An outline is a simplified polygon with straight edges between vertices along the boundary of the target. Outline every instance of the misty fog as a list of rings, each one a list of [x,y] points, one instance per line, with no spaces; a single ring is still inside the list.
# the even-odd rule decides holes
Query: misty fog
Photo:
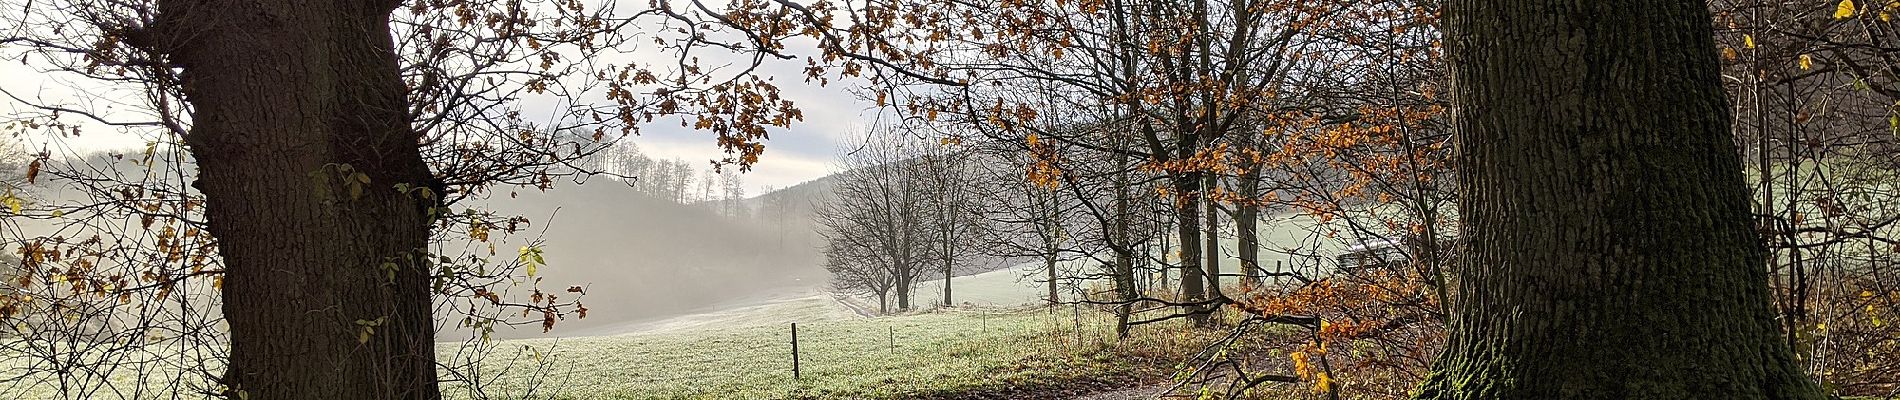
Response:
[[[541,271],[548,287],[586,286],[587,291],[581,301],[591,309],[588,318],[563,320],[560,327],[544,335],[538,325],[496,330],[501,337],[575,336],[612,333],[628,325],[648,320],[808,293],[826,284],[826,274],[818,265],[818,237],[811,229],[809,211],[811,203],[823,200],[824,179],[742,200],[745,215],[729,216],[722,201],[706,201],[682,204],[646,195],[613,178],[596,178],[580,184],[565,181],[546,191],[527,189],[498,193],[484,204],[501,214],[527,217],[533,224],[498,247],[510,252],[538,234],[543,240],[548,266]]]

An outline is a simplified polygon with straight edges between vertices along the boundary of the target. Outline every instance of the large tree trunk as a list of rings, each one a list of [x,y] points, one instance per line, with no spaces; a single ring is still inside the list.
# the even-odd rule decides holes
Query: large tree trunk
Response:
[[[1044,265],[1044,269],[1047,275],[1047,304],[1053,306],[1060,303],[1059,291],[1058,288],[1057,257],[1054,249],[1048,249],[1043,256]]]
[[[953,270],[951,261],[947,259],[944,262],[943,270],[944,274],[943,293],[942,305],[946,307],[950,307],[954,305],[952,298],[952,283],[951,279],[953,274]]]
[[[1174,220],[1163,220],[1155,225],[1156,230],[1150,233],[1160,241],[1159,246],[1146,247],[1147,254],[1154,254],[1164,258],[1159,268],[1157,291],[1181,295],[1180,297],[1185,298],[1184,290],[1176,290],[1173,286],[1166,261],[1165,256],[1171,247],[1169,230],[1174,229]]]
[[[1237,185],[1240,196],[1246,200],[1238,204],[1233,218],[1236,226],[1237,244],[1237,255],[1240,265],[1243,286],[1258,286],[1263,275],[1259,263],[1259,253],[1258,226],[1260,210],[1259,200],[1260,192],[1261,166],[1252,162],[1244,153],[1241,157],[1244,171],[1238,178]],[[1242,134],[1243,141],[1242,148],[1252,148],[1255,144],[1255,137],[1261,134],[1255,132],[1247,132]]]
[[[895,288],[897,305],[898,311],[907,311],[911,309],[911,291],[913,284],[911,279],[900,277]],[[912,275],[909,270],[909,266],[899,270],[903,277]]]
[[[1115,332],[1118,338],[1127,338],[1133,303],[1137,297],[1137,292],[1133,264],[1133,244],[1129,243],[1128,231],[1129,227],[1128,193],[1126,173],[1124,176],[1116,178],[1115,199],[1114,207],[1116,218],[1113,224],[1113,235],[1118,247],[1113,261],[1112,272],[1118,304],[1115,310],[1116,320]]]
[[[935,219],[939,228],[942,269],[944,279],[942,304],[945,308],[953,306],[952,285],[953,270],[956,259],[958,244],[958,228],[961,221],[960,214],[963,210],[963,198],[961,192],[963,166],[961,162],[952,162],[950,157],[955,155],[940,155],[935,161],[941,163],[933,178],[938,184],[931,189],[936,197],[937,213]]]
[[[956,250],[956,231],[959,220],[954,217],[957,211],[952,207],[946,207],[939,212],[940,225],[942,234],[940,245],[943,251],[941,260],[944,280],[942,295],[942,304],[945,308],[954,306],[952,294],[952,281]],[[947,192],[951,190],[950,185],[941,185],[936,190],[940,191],[937,196],[948,196]]]
[[[1134,245],[1131,241],[1129,232],[1131,215],[1129,207],[1130,197],[1130,173],[1126,171],[1130,157],[1125,154],[1116,154],[1116,175],[1114,179],[1114,220],[1111,233],[1116,252],[1112,267],[1112,272],[1118,303],[1115,311],[1116,319],[1115,332],[1118,339],[1127,338],[1129,331],[1129,323],[1137,293],[1134,272]],[[1118,137],[1118,142],[1126,139]],[[1123,144],[1117,143],[1119,148]]]
[[[1213,195],[1220,187],[1218,173],[1206,172],[1205,176],[1202,199],[1204,210],[1205,229],[1204,236],[1205,249],[1203,253],[1205,276],[1211,298],[1217,298],[1223,296],[1220,280],[1221,276],[1219,239],[1220,240],[1219,210],[1217,201]]]
[[[1259,265],[1260,254],[1259,250],[1258,229],[1259,205],[1250,203],[1238,205],[1234,216],[1238,247],[1237,253],[1242,275],[1242,286],[1257,287],[1263,274]]]
[[[1420,389],[1421,399],[1819,399],[1818,388],[1797,370],[1786,344],[1777,340],[1761,247],[1750,226],[1748,204],[1718,76],[1709,12],[1700,0],[1455,0],[1447,7],[1448,45],[1458,109],[1459,168],[1466,257],[1458,275],[1461,291],[1447,354]]]
[[[300,2],[165,0],[160,3],[159,45],[184,68],[184,92],[194,107],[193,124],[185,139],[200,171],[194,185],[206,196],[209,231],[216,236],[225,266],[222,306],[232,336],[228,368],[223,380],[232,398],[271,399],[439,399],[435,366],[426,246],[430,233],[427,201],[391,189],[398,182],[428,188],[434,180],[420,155],[418,134],[407,124],[405,85],[400,79],[389,26],[394,1],[322,1]]]
[[[899,227],[896,254],[897,262],[894,270],[896,274],[895,285],[897,308],[900,312],[910,310],[912,303],[912,291],[914,287],[916,278],[922,276],[922,271],[918,270],[921,266],[916,263],[915,241],[916,227],[914,217],[914,205],[909,195],[914,188],[909,186],[909,182],[903,182],[905,193],[902,200],[904,204],[895,206],[905,207],[895,223]]]
[[[1190,303],[1206,300],[1204,285],[1203,271],[1200,265],[1200,228],[1199,224],[1200,202],[1195,196],[1199,194],[1200,178],[1197,172],[1186,172],[1179,175],[1173,179],[1176,193],[1176,228],[1181,276],[1180,282],[1182,287],[1183,301]],[[1190,319],[1197,325],[1205,325],[1208,320],[1204,307],[1191,306],[1182,308],[1181,312],[1193,314]]]

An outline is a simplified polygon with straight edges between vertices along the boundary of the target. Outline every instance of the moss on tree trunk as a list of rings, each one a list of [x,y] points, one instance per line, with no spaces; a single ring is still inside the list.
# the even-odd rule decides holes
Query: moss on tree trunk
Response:
[[[1776,337],[1761,247],[1750,226],[1745,188],[1730,130],[1726,99],[1720,87],[1709,13],[1704,2],[1684,0],[1545,0],[1511,1],[1454,0],[1446,7],[1447,47],[1454,73],[1465,258],[1459,269],[1460,294],[1448,349],[1417,395],[1424,399],[1820,399],[1819,389],[1797,369],[1790,352]]]
[[[222,379],[227,397],[257,399],[439,399],[426,246],[430,233],[429,200],[393,189],[397,183],[426,188],[437,186],[420,152],[418,133],[409,126],[404,85],[400,76],[388,18],[396,2],[368,1],[287,2],[159,0],[160,24],[150,32],[163,50],[184,68],[183,91],[193,106],[192,125],[185,139],[199,169],[194,185],[206,196],[208,225],[227,267],[222,282],[222,307],[230,332],[228,370]]]

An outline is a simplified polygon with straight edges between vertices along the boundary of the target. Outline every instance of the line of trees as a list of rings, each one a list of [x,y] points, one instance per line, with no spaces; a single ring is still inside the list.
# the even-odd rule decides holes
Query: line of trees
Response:
[[[1900,171],[1900,111],[1892,66],[1897,53],[1891,44],[1896,40],[1895,4],[1878,2],[1732,0],[1711,2],[1716,47],[1744,174],[1755,228],[1767,252],[1764,258],[1782,341],[1796,352],[1801,369],[1845,393],[1876,395],[1894,390],[1884,377],[1900,373],[1900,356],[1895,355],[1900,328],[1892,323],[1894,268],[1900,260],[1900,186],[1895,171]]]
[[[456,316],[477,348],[494,324],[553,324],[586,308],[539,289],[537,247],[499,258],[491,237],[513,232],[524,220],[456,206],[506,187],[550,187],[553,180],[620,165],[588,161],[646,122],[677,122],[716,134],[728,166],[756,163],[768,131],[802,118],[769,79],[749,74],[768,59],[788,59],[787,38],[814,39],[807,80],[859,79],[873,100],[901,117],[867,147],[838,206],[824,211],[830,267],[866,273],[838,281],[915,306],[910,286],[977,247],[1041,259],[1053,303],[1064,280],[1076,293],[1065,300],[1112,307],[1121,330],[1177,319],[1249,332],[1269,323],[1307,332],[1288,344],[1294,368],[1252,371],[1230,358],[1195,363],[1195,383],[1237,394],[1271,382],[1305,382],[1332,398],[1351,391],[1401,397],[1420,379],[1429,398],[1619,396],[1817,398],[1808,376],[1860,379],[1835,386],[1870,394],[1895,367],[1892,320],[1895,175],[1894,5],[1841,2],[1718,1],[1648,0],[1452,1],[1322,2],[1268,0],[858,1],[655,2],[649,10],[541,1],[331,2],[49,0],[1,10],[3,59],[76,81],[72,93],[107,93],[124,104],[11,94],[6,133],[61,140],[90,132],[127,130],[151,145],[98,159],[53,144],[33,151],[25,183],[57,179],[73,192],[46,202],[11,201],[0,224],[25,280],[1,301],[0,318],[41,318],[72,310],[108,329],[51,332],[5,343],[4,356],[40,361],[28,374],[58,376],[78,398],[117,391],[102,373],[136,360],[140,346],[94,348],[89,343],[157,343],[193,349],[196,380],[163,389],[242,398],[439,398],[441,388],[436,359],[437,314]],[[1395,242],[1406,257],[1395,271],[1337,275],[1328,256],[1340,242]],[[644,167],[657,192],[682,200],[718,198],[719,182],[672,165]],[[667,62],[618,65],[605,61],[655,39]],[[1261,236],[1267,219],[1307,231],[1291,245]],[[1386,381],[1341,386],[1346,359]],[[946,173],[959,163],[987,165],[1021,179]],[[978,223],[961,223],[965,198],[989,201]],[[547,119],[523,117],[524,102],[559,104]],[[706,51],[738,56],[738,68],[702,64]],[[967,237],[1008,238],[1007,245],[957,243]],[[1423,366],[1447,349],[1431,376]],[[954,184],[960,175],[994,185]],[[1272,251],[1288,265],[1263,265]],[[1326,349],[1376,349],[1357,356]],[[1109,289],[1082,284],[1106,276]]]
[[[743,175],[735,168],[695,168],[692,163],[680,158],[656,159],[643,152],[634,141],[621,141],[593,156],[598,167],[594,171],[618,178],[645,195],[682,204],[700,203],[715,207],[728,218],[743,219],[751,216],[751,210],[739,201],[746,198]]]
[[[1299,326],[1316,334],[1287,345],[1327,365],[1326,341],[1373,342],[1388,350],[1353,358],[1366,376],[1423,376],[1455,315],[1500,326],[1553,322],[1562,315],[1491,321],[1493,297],[1467,304],[1459,298],[1522,285],[1497,274],[1538,274],[1516,257],[1556,257],[1538,262],[1576,272],[1588,259],[1666,281],[1694,280],[1715,297],[1644,291],[1639,298],[1694,302],[1736,311],[1708,319],[1735,336],[1694,339],[1762,349],[1756,387],[1709,387],[1712,393],[1771,392],[1800,399],[1814,392],[1786,367],[1799,364],[1811,376],[1872,376],[1895,365],[1879,356],[1850,355],[1833,337],[1863,346],[1889,346],[1894,332],[1873,325],[1893,302],[1880,274],[1891,264],[1894,143],[1887,46],[1894,6],[1744,1],[1709,4],[1685,2],[1454,4],[1452,9],[1472,13],[1461,32],[1558,38],[1540,12],[1571,7],[1608,18],[1580,20],[1607,36],[1575,43],[1472,41],[1469,60],[1447,60],[1437,3],[1388,0],[1345,4],[1265,1],[1140,1],[1016,2],[978,7],[952,1],[862,5],[868,24],[836,32],[837,37],[880,37],[827,49],[832,59],[873,69],[871,98],[907,117],[905,131],[938,131],[1033,183],[1007,191],[1030,201],[988,203],[992,248],[1015,247],[1021,256],[1043,256],[1053,303],[1058,281],[1111,283],[1070,299],[1121,309],[1126,327],[1181,318],[1212,326],[1227,305],[1245,311],[1248,321]],[[1683,95],[1650,110],[1704,103],[1694,114],[1648,124],[1718,143],[1704,153],[1726,153],[1735,144],[1747,159],[1703,159],[1629,147],[1536,148],[1503,144],[1542,122],[1590,125],[1559,140],[1627,142],[1651,133],[1563,118],[1615,112],[1607,108],[1544,110],[1548,95],[1647,93],[1644,99],[1587,96],[1574,101],[1633,104],[1667,98],[1658,92]],[[1700,174],[1677,183],[1641,180],[1656,187],[1613,186],[1590,222],[1550,216],[1500,230],[1498,208],[1535,202],[1510,196],[1551,196],[1572,207],[1581,194],[1522,182],[1559,182],[1553,177],[1511,178],[1552,157],[1639,157],[1724,166],[1650,171],[1643,166],[1561,165],[1552,174],[1610,170],[1662,179],[1670,173]],[[1684,219],[1624,206],[1652,193],[1715,199],[1670,210],[1723,208],[1716,225],[1682,231],[1735,233],[1735,222],[1752,213],[1768,256],[1735,262],[1715,253],[1749,254],[1749,244],[1685,233],[1650,243],[1652,232],[1618,232],[1587,254],[1555,256],[1569,241],[1535,242],[1548,229],[1585,231]],[[1215,361],[1196,371],[1224,375],[1234,393],[1273,381],[1336,382],[1332,367],[1233,373]],[[1335,274],[1330,256],[1354,244],[1397,247],[1391,273]],[[1510,303],[1667,313],[1665,305],[1548,299],[1554,290],[1519,292]],[[1454,92],[1447,82],[1454,68],[1537,72],[1541,78],[1475,74],[1460,81],[1496,84],[1492,92]],[[1480,348],[1507,333],[1472,330],[1455,335],[1457,356],[1526,357]],[[1615,254],[1639,243],[1661,253],[1680,245],[1705,249],[1664,266]],[[1755,200],[1751,211],[1734,209],[1732,188],[1691,185],[1728,180],[1745,164]],[[1457,120],[1500,123],[1462,126],[1464,154],[1455,154],[1450,103],[1483,104]],[[1633,340],[1657,335],[1652,325],[1597,324],[1603,334]],[[1415,381],[1397,379],[1345,389],[1405,397]],[[1510,361],[1548,369],[1571,361],[1447,359],[1474,370]],[[1741,320],[1768,320],[1757,308],[1769,298],[1782,310],[1779,331]],[[1676,277],[1684,264],[1720,268],[1722,279]],[[1442,388],[1431,393],[1449,398],[1484,398],[1483,388]],[[1262,240],[1262,228],[1306,230],[1305,238]],[[1588,74],[1596,64],[1643,69],[1621,75]],[[1437,379],[1467,381],[1479,373],[1447,367]],[[1652,66],[1657,54],[1679,51],[1696,58]],[[1720,30],[1713,44],[1696,27],[1710,16]],[[1706,62],[1720,59],[1728,75],[1704,74]],[[902,63],[864,59],[863,54],[901,54]],[[1174,306],[1173,313],[1130,315],[1154,305]],[[1571,289],[1595,293],[1608,289],[1573,279]],[[1500,393],[1546,391],[1529,381]],[[1665,32],[1672,41],[1621,41]],[[1067,259],[1100,268],[1057,268]],[[1288,265],[1262,265],[1262,252]],[[1816,362],[1824,354],[1854,362]],[[1751,291],[1772,283],[1773,297]],[[1666,44],[1671,51],[1630,52]],[[1339,385],[1315,384],[1339,397]],[[1489,178],[1518,183],[1491,188]],[[1825,331],[1844,322],[1852,331]]]
[[[950,279],[960,264],[968,262],[976,255],[974,239],[984,236],[973,216],[980,206],[970,194],[978,186],[969,153],[944,143],[926,142],[910,136],[882,132],[869,136],[865,144],[844,151],[830,198],[823,201],[814,214],[825,240],[825,268],[833,273],[835,288],[848,293],[866,293],[878,298],[880,313],[909,310],[916,305],[915,285],[927,277],[942,277],[944,281],[940,305],[955,305]]]

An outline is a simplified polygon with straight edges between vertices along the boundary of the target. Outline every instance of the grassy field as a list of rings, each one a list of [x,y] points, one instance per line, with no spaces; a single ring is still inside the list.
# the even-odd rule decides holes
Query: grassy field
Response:
[[[1146,327],[1126,341],[1114,341],[1110,314],[1079,307],[978,307],[869,318],[845,310],[826,294],[814,294],[740,309],[678,317],[626,335],[497,341],[479,358],[459,343],[442,343],[440,361],[461,367],[444,370],[444,378],[466,382],[444,386],[446,398],[555,399],[786,399],[1061,398],[1155,383],[1168,378],[1176,361],[1213,339],[1214,332],[1189,333],[1158,326]],[[175,368],[120,369],[101,376],[65,378],[109,381],[88,384],[85,392],[61,392],[59,377],[37,375],[18,381],[9,368],[0,375],[0,399],[42,399],[205,398],[188,392],[174,397],[174,387],[202,390],[208,382],[187,376],[185,386],[171,386]],[[801,379],[792,378],[790,324],[798,321]]]
[[[1070,396],[1156,383],[1171,376],[1174,364],[1213,340],[1220,331],[1189,331],[1176,324],[1145,325],[1125,341],[1114,341],[1112,314],[1078,306],[1040,307],[1047,286],[1034,280],[1040,264],[1027,263],[1000,270],[953,278],[955,300],[964,306],[892,316],[862,317],[823,292],[726,310],[647,322],[623,328],[620,335],[502,342],[515,356],[482,361],[482,395],[505,398],[610,399],[773,399],[836,398],[859,399],[960,398],[1045,398]],[[790,325],[798,323],[802,379],[792,378]],[[941,281],[919,284],[917,304],[927,307],[936,301]],[[453,398],[479,397],[465,385],[447,388]],[[874,312],[874,299],[846,299]],[[1082,268],[1079,261],[1066,263],[1062,268]],[[1290,233],[1273,239],[1296,240]]]
[[[1174,364],[1213,340],[1218,331],[1187,332],[1174,323],[1145,326],[1124,342],[1113,340],[1111,314],[1083,307],[1039,307],[1047,287],[1036,281],[1041,272],[1039,263],[1027,263],[1000,270],[952,279],[956,301],[967,306],[885,317],[863,317],[827,294],[813,291],[666,319],[633,322],[582,332],[558,332],[586,337],[495,341],[487,351],[474,351],[460,343],[443,343],[439,360],[458,367],[443,370],[445,379],[464,382],[443,387],[448,398],[653,399],[759,399],[1060,398],[1156,383],[1171,376]],[[104,374],[112,387],[86,393],[59,393],[57,379],[36,376],[21,381],[0,369],[0,398],[41,399],[94,398],[172,398],[169,393],[124,391],[142,381],[149,387],[166,387],[175,373],[162,367],[145,370],[117,370]],[[1328,247],[1294,226],[1310,226],[1312,221],[1287,216],[1279,227],[1263,232],[1263,265],[1279,259],[1291,264],[1303,262],[1272,249],[1301,246]],[[791,377],[790,324],[799,324],[802,378]],[[922,283],[915,291],[919,305],[933,304],[941,292],[939,281]],[[1088,259],[1062,262],[1065,272],[1094,268]],[[1235,245],[1230,237],[1222,243],[1229,255]],[[876,304],[857,299],[860,307],[876,310]],[[1075,288],[1063,287],[1063,297],[1072,298]],[[1230,255],[1224,264],[1231,269],[1238,264]],[[208,383],[200,379],[188,386],[201,388]]]
[[[1337,266],[1332,259],[1343,251],[1349,241],[1341,238],[1327,238],[1313,232],[1322,228],[1348,230],[1338,219],[1328,225],[1308,216],[1296,214],[1281,214],[1263,218],[1260,227],[1260,265],[1270,272],[1296,272],[1310,276],[1325,276]],[[953,300],[959,304],[1008,307],[1039,304],[1047,297],[1046,273],[1040,261],[1031,261],[984,273],[951,278]],[[1223,227],[1220,243],[1223,272],[1237,273],[1240,267],[1238,240],[1232,236],[1235,228],[1230,224]],[[1056,265],[1062,276],[1086,276],[1102,273],[1102,267],[1093,259],[1060,260]],[[927,308],[940,301],[943,279],[920,282],[914,292],[920,306]],[[1058,290],[1063,299],[1074,299],[1079,289],[1095,286],[1106,288],[1109,284],[1106,277],[1084,282],[1061,280]],[[1238,286],[1240,278],[1235,275],[1223,278],[1226,285]],[[859,301],[876,308],[875,298],[859,297]],[[1170,280],[1178,283],[1178,270]]]
[[[1085,393],[1138,385],[1167,377],[1172,359],[1209,339],[1155,328],[1120,343],[1113,341],[1107,313],[1075,308],[994,308],[951,310],[878,318],[838,317],[829,297],[815,296],[772,305],[776,315],[758,319],[740,315],[687,327],[613,336],[506,342],[524,356],[487,360],[482,366],[491,376],[480,392],[491,397],[581,399],[961,398],[986,396],[1037,397]],[[777,316],[799,314],[818,318],[798,322],[802,379],[793,379],[789,323]],[[467,386],[445,388],[452,397],[477,397]]]

